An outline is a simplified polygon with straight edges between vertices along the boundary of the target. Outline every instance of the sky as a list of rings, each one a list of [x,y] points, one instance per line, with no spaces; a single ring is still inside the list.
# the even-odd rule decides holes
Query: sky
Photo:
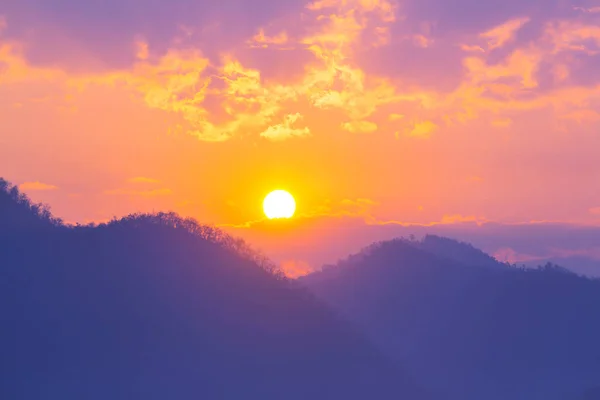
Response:
[[[514,261],[572,254],[600,259],[600,183],[600,1],[552,0],[252,0],[199,1],[195,0],[4,0],[0,5],[0,175],[16,184],[34,200],[49,204],[56,215],[71,223],[99,222],[134,212],[171,210],[220,227],[247,240],[287,267],[292,275],[312,270],[374,241],[409,233],[439,232],[474,242],[489,252]],[[273,189],[287,189],[297,200],[297,217],[285,223],[265,222],[261,206],[264,196]]]

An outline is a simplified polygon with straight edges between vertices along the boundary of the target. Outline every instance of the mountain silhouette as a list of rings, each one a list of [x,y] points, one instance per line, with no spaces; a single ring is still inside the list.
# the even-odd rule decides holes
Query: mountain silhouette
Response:
[[[300,282],[362,329],[381,350],[403,364],[421,384],[457,400],[551,400],[578,399],[589,390],[588,398],[598,393],[591,391],[600,381],[600,281],[582,277],[551,264],[534,269],[516,268],[497,262],[471,246],[445,238],[427,237],[422,240],[399,239],[374,244],[337,264],[302,278]]]
[[[243,242],[220,231],[170,213],[134,215],[97,226],[68,226],[52,216],[46,207],[33,204],[6,181],[0,181],[0,313],[2,320],[0,335],[0,398],[15,400],[59,399],[63,400],[268,399],[423,399],[428,397],[396,364],[385,357],[358,332],[305,289],[281,276],[266,258],[255,252]]]
[[[459,262],[464,265],[471,266],[493,268],[505,268],[509,265],[500,262],[493,257],[467,243],[435,235],[427,235],[421,240],[410,240],[410,244],[415,247],[437,255],[437,256]]]

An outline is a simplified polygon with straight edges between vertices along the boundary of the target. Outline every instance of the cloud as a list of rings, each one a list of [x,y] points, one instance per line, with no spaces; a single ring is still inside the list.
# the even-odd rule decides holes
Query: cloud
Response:
[[[58,188],[57,186],[40,182],[39,181],[35,181],[33,182],[25,182],[19,185],[19,189],[22,191],[48,191],[57,190]]]
[[[440,223],[443,224],[452,224],[469,222],[473,222],[479,224],[485,223],[486,222],[490,222],[484,217],[480,217],[469,215],[471,216],[465,216],[458,214],[454,214],[452,215],[444,215]]]
[[[594,215],[600,215],[600,207],[594,207],[589,210],[590,213]]]
[[[510,20],[499,26],[495,27],[488,31],[481,34],[480,36],[487,41],[487,46],[488,50],[493,50],[502,47],[510,41],[514,39],[516,34],[524,25],[530,21],[530,17],[525,17],[523,18],[518,18]]]
[[[318,1],[307,4],[295,3],[288,9],[277,6],[277,12],[258,15],[243,31],[243,37],[235,35],[236,44],[212,54],[206,41],[187,42],[201,28],[186,15],[170,34],[168,47],[142,28],[127,40],[128,62],[120,68],[73,75],[66,69],[31,62],[30,44],[15,39],[1,45],[0,57],[7,66],[1,83],[37,80],[63,82],[67,87],[85,91],[93,85],[125,87],[138,93],[149,107],[182,117],[182,122],[173,124],[174,129],[185,131],[203,141],[223,142],[237,136],[261,135],[268,138],[316,135],[323,131],[313,122],[335,113],[342,129],[357,132],[372,131],[374,125],[383,126],[377,112],[391,107],[403,111],[393,116],[410,115],[417,121],[445,120],[449,126],[467,124],[491,112],[496,115],[489,122],[498,127],[510,117],[501,114],[510,112],[528,113],[551,106],[557,111],[554,116],[558,126],[565,115],[580,116],[585,103],[591,117],[597,108],[598,89],[588,85],[584,91],[573,81],[592,74],[578,73],[588,59],[576,61],[563,53],[582,52],[592,57],[600,37],[600,31],[589,21],[545,16],[540,22],[515,5],[509,6],[510,16],[498,11],[496,2],[479,11],[490,17],[477,22],[478,31],[463,31],[456,27],[457,34],[447,34],[433,22],[418,17],[413,24],[409,18],[421,5],[410,3],[402,6],[386,0],[349,0],[345,1]],[[247,44],[278,48],[268,55],[280,71],[285,71],[289,53],[302,60],[301,75],[278,80],[266,79],[262,68],[249,67],[251,59],[259,59],[258,49],[247,49]],[[297,113],[306,117],[306,128],[291,129],[285,117]],[[402,61],[399,65],[378,60],[373,50]],[[545,68],[551,68],[556,82],[550,87]],[[227,35],[212,24],[201,29],[216,29],[211,36]],[[77,8],[73,12],[89,19],[88,10]],[[453,11],[443,6],[438,10],[455,19]],[[420,130],[432,128],[416,127],[416,136],[430,136]],[[587,124],[597,122],[591,118],[573,118]],[[436,67],[430,73],[427,69],[444,61],[443,71]],[[407,45],[407,41],[417,40],[418,49]],[[121,5],[111,2],[107,8],[120,9]],[[202,7],[192,6],[190,13],[200,12]],[[209,6],[222,18],[218,6]],[[7,17],[17,16],[22,14],[13,10]],[[171,10],[159,9],[170,17]],[[11,36],[17,39],[19,31],[13,31]],[[404,58],[397,51],[408,52]],[[71,28],[72,20],[64,26]]]
[[[430,138],[432,133],[438,129],[438,125],[431,121],[423,121],[414,123],[413,127],[409,129],[407,135],[411,137],[424,138]]]
[[[163,53],[177,43],[187,46],[200,44],[207,53],[217,55],[225,48],[229,48],[254,34],[257,29],[290,12],[300,12],[305,0],[290,0],[283,2],[272,0],[255,0],[251,5],[245,0],[228,0],[224,2],[200,2],[192,0],[178,0],[149,4],[143,0],[107,0],[97,4],[83,4],[76,0],[29,0],[9,2],[3,9],[9,22],[9,33],[14,37],[31,37],[31,42],[26,55],[40,64],[57,65],[73,68],[84,58],[91,60],[98,69],[109,70],[126,68],[135,62],[135,54],[131,54],[131,43],[139,36],[143,36],[149,45],[159,53]],[[11,19],[20,23],[10,24]]]
[[[136,57],[140,60],[144,60],[148,59],[149,55],[149,47],[147,42],[141,41],[137,41],[135,42],[136,50]]]
[[[434,227],[448,225],[456,225],[465,224],[479,226],[484,224],[490,222],[487,218],[481,216],[454,214],[444,214],[441,219],[428,222],[420,222],[397,220],[381,219],[370,214],[366,214],[365,223],[369,225],[380,226],[418,227]]]
[[[547,24],[545,31],[546,38],[553,43],[554,47],[552,50],[554,54],[566,51],[583,52],[592,55],[598,54],[598,46],[600,46],[600,26],[584,23],[580,21],[559,20],[554,22]]]
[[[303,261],[293,260],[284,261],[280,264],[280,268],[283,273],[289,278],[295,279],[300,277],[305,276],[315,271],[315,268],[312,267],[307,263]]]
[[[531,89],[537,87],[538,83],[536,77],[537,72],[540,60],[540,54],[534,51],[527,51],[519,49],[513,52],[503,63],[490,65],[483,59],[479,57],[473,57],[467,58],[463,61],[473,84],[496,82],[513,78],[517,78],[518,85],[514,86],[503,85],[493,86],[488,86],[489,89],[496,91],[497,94],[503,94],[498,89],[509,91],[504,93],[515,93],[516,89]]]
[[[582,7],[574,7],[574,10],[580,11],[586,13],[592,13],[590,14],[600,13],[600,7],[592,7],[588,8]]]
[[[514,250],[510,248],[504,247],[495,251],[492,255],[496,259],[501,262],[507,262],[511,264],[517,264],[534,261],[538,261],[543,259],[544,257],[537,255],[524,254],[518,253]]]
[[[285,115],[283,123],[270,126],[260,134],[260,136],[273,141],[280,141],[295,137],[305,137],[311,135],[309,127],[297,128],[292,127],[296,122],[302,119],[302,115],[299,113]]]
[[[395,113],[393,113],[389,115],[388,118],[390,121],[395,121],[400,120],[405,118],[405,116],[401,114]]]
[[[470,45],[462,44],[461,43],[460,48],[466,52],[479,52],[484,53],[485,51],[481,46],[477,45]]]
[[[343,205],[364,206],[373,206],[379,204],[378,202],[371,199],[365,198],[359,198],[357,199],[345,199],[341,201],[342,206]]]
[[[287,33],[284,31],[279,32],[278,34],[271,36],[265,34],[264,28],[260,28],[257,34],[253,36],[251,41],[249,43],[254,46],[267,47],[270,45],[282,45],[287,43],[289,39]]]
[[[430,47],[434,42],[434,40],[423,35],[419,34],[413,36],[413,42],[417,47],[426,48]]]
[[[346,122],[342,124],[342,129],[354,133],[370,133],[376,131],[378,127],[377,124],[369,121],[359,120],[355,120],[357,121],[352,121]]]
[[[123,189],[119,189],[107,190],[103,192],[106,195],[126,196],[152,198],[150,197],[168,196],[173,194],[173,190],[166,188],[159,188],[161,189],[141,190]]]

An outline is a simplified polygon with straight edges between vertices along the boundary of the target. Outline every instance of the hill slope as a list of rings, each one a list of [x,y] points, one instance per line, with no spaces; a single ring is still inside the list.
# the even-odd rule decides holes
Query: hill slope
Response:
[[[430,243],[398,240],[376,244],[334,266],[304,278],[300,281],[345,316],[358,324],[383,351],[399,360],[424,384],[455,399],[492,400],[544,400],[572,398],[567,396],[588,390],[600,381],[600,282],[586,279],[552,266],[534,270],[512,268],[502,264],[497,265],[460,243],[445,239],[441,248]],[[484,260],[481,267],[472,260]]]
[[[423,398],[421,391],[397,368],[311,295],[266,268],[268,264],[241,243],[217,230],[168,214],[134,216],[95,227],[66,227],[3,182],[0,192],[0,310],[3,328],[0,332],[0,398],[26,400],[49,399],[77,400],[252,399],[308,399]]]

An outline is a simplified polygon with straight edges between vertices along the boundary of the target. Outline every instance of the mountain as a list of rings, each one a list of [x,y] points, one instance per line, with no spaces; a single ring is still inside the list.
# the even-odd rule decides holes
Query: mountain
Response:
[[[537,265],[549,263],[562,266],[578,274],[594,278],[600,278],[600,260],[586,256],[572,255],[574,256],[554,257],[542,258],[534,262],[532,261],[522,263],[527,266],[534,267]]]
[[[33,204],[5,181],[0,181],[0,314],[3,320],[0,335],[0,398],[19,400],[56,399],[70,400],[259,399],[423,399],[427,397],[397,365],[386,358],[359,333],[303,288],[281,277],[268,261],[241,242],[216,229],[171,214],[135,215],[96,226],[65,226],[44,208]]]
[[[470,246],[445,238],[429,237],[422,241],[401,239],[377,243],[335,265],[302,278],[300,282],[348,319],[357,324],[382,351],[396,359],[423,385],[448,395],[447,399],[476,400],[563,400],[597,385],[600,380],[600,281],[585,278],[553,265],[532,269],[521,269],[496,262]]]
[[[471,266],[491,268],[505,268],[509,266],[505,263],[501,263],[493,257],[469,244],[470,243],[461,242],[451,239],[435,235],[426,235],[421,241],[412,239],[409,243],[415,247],[434,254],[440,257],[455,261],[467,266]]]

